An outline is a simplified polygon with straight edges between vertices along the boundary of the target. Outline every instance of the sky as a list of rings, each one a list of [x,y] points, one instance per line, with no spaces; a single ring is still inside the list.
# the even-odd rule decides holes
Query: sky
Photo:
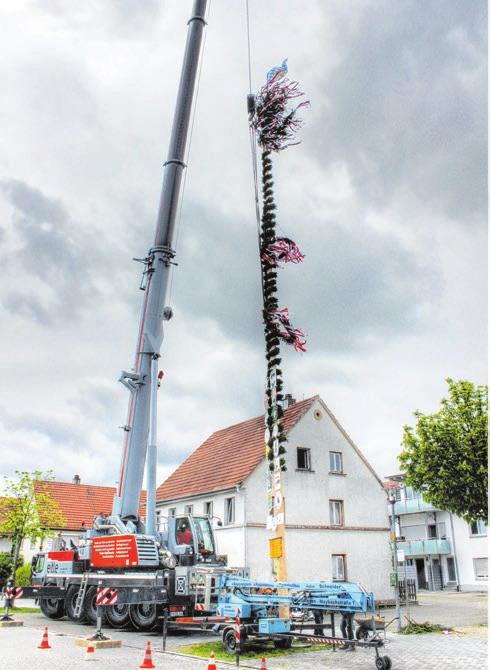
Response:
[[[307,334],[306,354],[282,347],[285,390],[299,400],[319,393],[381,477],[396,472],[403,424],[413,423],[413,411],[435,412],[446,391],[445,377],[486,383],[487,358],[486,107],[486,2],[449,0],[280,0],[249,0],[252,91],[260,89],[268,69],[288,58],[290,79],[298,80],[312,107],[304,110],[300,144],[273,158],[279,231],[295,240],[305,254],[304,264],[282,268],[279,279],[280,304],[290,309],[291,322]],[[131,259],[144,257],[151,246],[191,3],[187,0],[112,0],[69,3],[58,0],[8,0],[0,6],[2,33],[0,128],[0,370],[0,475],[12,475],[16,469],[52,469],[59,481],[70,481],[77,472],[84,483],[114,484],[118,476],[128,392],[117,381],[121,370],[132,366],[142,293],[139,289],[142,266]],[[166,326],[161,363],[166,375],[159,395],[158,484],[213,431],[262,413],[265,368],[258,254],[246,102],[249,89],[245,0],[211,1],[177,240],[177,261],[169,300],[175,316]]]

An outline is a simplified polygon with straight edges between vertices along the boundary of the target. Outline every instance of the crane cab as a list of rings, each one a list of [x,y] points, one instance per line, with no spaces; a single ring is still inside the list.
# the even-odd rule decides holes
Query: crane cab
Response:
[[[201,563],[218,563],[215,538],[210,518],[206,516],[180,515],[173,517],[169,517],[167,521],[167,527],[162,536],[163,542],[167,549],[176,556],[180,565],[193,565]]]

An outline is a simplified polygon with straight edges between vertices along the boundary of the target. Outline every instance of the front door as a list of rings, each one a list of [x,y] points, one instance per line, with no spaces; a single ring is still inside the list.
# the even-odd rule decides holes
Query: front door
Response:
[[[415,560],[416,566],[417,580],[417,584],[419,589],[427,589],[428,587],[426,578],[425,573],[425,566],[423,558],[419,558]]]

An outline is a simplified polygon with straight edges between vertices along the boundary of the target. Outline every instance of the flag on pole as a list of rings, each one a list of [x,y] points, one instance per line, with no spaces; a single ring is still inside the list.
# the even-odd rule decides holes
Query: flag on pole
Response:
[[[287,62],[287,58],[283,60],[281,65],[271,68],[267,73],[266,78],[268,82],[275,78],[280,79],[286,76],[288,71]]]

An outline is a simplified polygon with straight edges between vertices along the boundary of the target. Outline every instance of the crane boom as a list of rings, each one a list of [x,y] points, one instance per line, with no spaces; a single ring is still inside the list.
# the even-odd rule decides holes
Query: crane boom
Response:
[[[171,268],[175,254],[173,246],[178,204],[180,196],[185,153],[204,30],[207,0],[194,0],[192,15],[188,23],[188,32],[167,160],[164,164],[163,181],[157,219],[154,243],[145,259],[145,279],[144,296],[134,366],[130,372],[123,371],[119,380],[130,390],[130,396],[118,486],[112,514],[129,527],[128,523],[137,521],[147,451],[152,387],[152,372],[158,375],[158,366],[151,363],[159,358],[163,337],[163,321],[171,318],[171,309],[166,306],[167,290]],[[147,506],[147,517],[154,514],[154,491],[148,493],[150,500]]]

